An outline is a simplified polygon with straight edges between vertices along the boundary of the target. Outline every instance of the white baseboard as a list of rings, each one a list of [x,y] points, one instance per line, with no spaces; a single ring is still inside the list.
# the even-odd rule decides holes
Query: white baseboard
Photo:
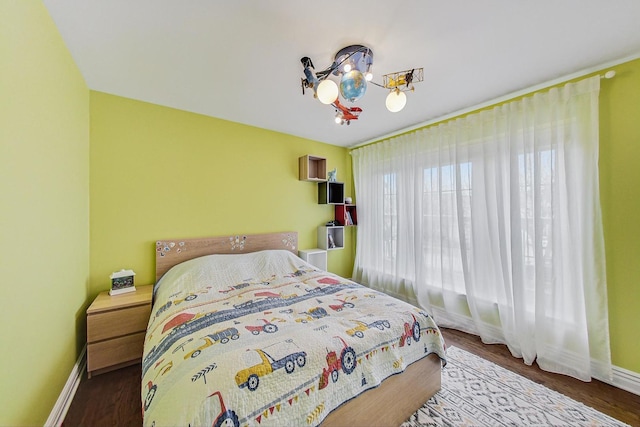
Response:
[[[73,367],[69,377],[45,424],[45,427],[61,427],[67,412],[75,395],[86,366],[86,343]]]
[[[613,380],[611,384],[616,387],[630,392],[640,396],[640,374],[626,369],[615,366],[613,366]]]

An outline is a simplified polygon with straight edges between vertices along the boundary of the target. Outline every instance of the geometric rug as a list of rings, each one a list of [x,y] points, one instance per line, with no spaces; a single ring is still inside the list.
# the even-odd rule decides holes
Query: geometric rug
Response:
[[[492,426],[563,426],[626,426],[628,425],[557,392],[510,371],[482,358],[455,347],[447,347],[447,364],[442,370],[442,389],[405,422],[401,427],[428,426]]]

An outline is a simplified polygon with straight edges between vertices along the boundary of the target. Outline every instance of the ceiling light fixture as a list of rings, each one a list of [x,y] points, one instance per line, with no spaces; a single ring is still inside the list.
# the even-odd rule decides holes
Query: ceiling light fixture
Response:
[[[302,78],[302,91],[304,96],[305,89],[312,89],[315,97],[324,104],[333,106],[336,112],[336,123],[345,124],[350,124],[350,120],[356,120],[362,111],[360,107],[345,107],[339,100],[340,96],[345,100],[352,103],[358,101],[365,95],[367,88],[367,82],[391,91],[386,99],[387,109],[392,112],[400,112],[406,104],[406,91],[414,91],[413,83],[423,81],[423,68],[409,70],[383,75],[383,83],[379,84],[372,81],[373,77],[371,70],[373,63],[373,51],[364,45],[353,45],[344,48],[337,52],[333,63],[324,70],[316,72],[310,57],[303,57],[301,61],[304,69],[305,78]],[[332,74],[339,79],[339,83],[329,78]]]
[[[385,102],[387,109],[391,112],[398,112],[402,110],[406,104],[406,97],[405,93],[400,91],[399,89],[395,89],[389,93],[387,97]]]

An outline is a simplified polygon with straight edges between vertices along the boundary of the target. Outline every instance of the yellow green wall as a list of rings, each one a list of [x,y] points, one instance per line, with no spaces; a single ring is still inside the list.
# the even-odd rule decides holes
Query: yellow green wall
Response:
[[[299,248],[316,248],[317,227],[333,218],[333,206],[317,204],[317,184],[298,180],[298,157],[308,154],[326,157],[328,169],[338,168],[338,179],[345,182],[347,194],[351,194],[351,163],[345,148],[315,142],[288,135],[129,99],[91,91],[91,136],[90,173],[91,215],[90,277],[92,294],[109,288],[109,274],[123,268],[132,268],[136,273],[136,284],[152,283],[155,276],[155,241],[160,239],[288,231],[298,231]],[[329,269],[350,278],[353,261],[353,232],[350,228],[346,237],[346,249],[329,252]]]
[[[617,73],[614,79],[602,81],[600,100],[600,186],[604,225],[612,357],[614,365],[640,373],[640,286],[640,59],[612,67]]]
[[[84,331],[77,326],[88,294],[89,254],[89,90],[41,1],[1,0],[0,5],[0,273],[2,296],[0,303],[0,426],[43,425],[71,372],[84,341]]]

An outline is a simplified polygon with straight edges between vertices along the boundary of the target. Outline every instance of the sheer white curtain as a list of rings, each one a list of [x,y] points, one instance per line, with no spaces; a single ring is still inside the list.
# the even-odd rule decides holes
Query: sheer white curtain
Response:
[[[512,353],[530,365],[535,359],[542,369],[562,373],[587,381],[592,377],[608,380],[611,376],[604,252],[598,181],[598,110],[599,76],[546,91],[484,111],[367,146],[352,151],[359,220],[354,278],[369,286],[415,302],[432,311],[439,324],[479,334],[485,343],[505,342]]]

